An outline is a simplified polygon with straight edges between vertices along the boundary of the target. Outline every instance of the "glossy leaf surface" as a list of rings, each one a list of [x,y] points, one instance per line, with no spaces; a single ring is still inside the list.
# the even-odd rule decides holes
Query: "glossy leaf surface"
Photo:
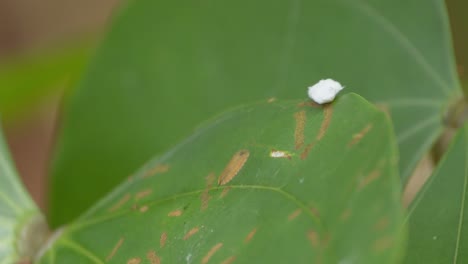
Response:
[[[396,163],[396,145],[387,116],[356,94],[347,94],[331,105],[319,107],[308,102],[290,101],[264,102],[235,109],[209,121],[193,135],[160,158],[149,163],[84,215],[58,233],[58,238],[42,259],[41,263],[281,263],[395,263],[402,254],[402,234],[400,230],[403,218],[400,200],[400,186]]]

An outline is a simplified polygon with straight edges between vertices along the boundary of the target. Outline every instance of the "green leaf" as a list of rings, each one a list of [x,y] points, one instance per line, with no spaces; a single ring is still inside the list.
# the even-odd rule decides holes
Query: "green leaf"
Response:
[[[75,222],[65,227],[39,263],[141,263],[200,263],[285,263],[395,263],[402,255],[402,234],[400,230],[403,218],[400,200],[400,185],[396,165],[397,155],[395,142],[387,116],[357,95],[350,94],[340,97],[337,102],[322,108],[308,102],[292,101],[266,102],[242,107],[219,116],[200,128],[196,133],[161,157],[149,163]]]
[[[5,119],[12,119],[23,114],[40,101],[52,94],[60,89],[72,87],[77,78],[82,71],[89,57],[90,49],[89,45],[75,45],[61,48],[54,51],[42,51],[39,53],[24,55],[19,58],[12,58],[6,62],[0,63],[0,111]]]
[[[435,172],[424,186],[411,206],[408,218],[410,235],[409,240],[408,254],[406,258],[406,263],[410,264],[452,263],[457,264],[468,263],[468,215],[467,191],[468,179],[468,129],[466,125],[458,134],[452,145]]]
[[[13,166],[0,128],[0,264],[7,264],[16,263],[20,260],[31,260],[36,252],[38,248],[45,238],[47,232],[47,228],[44,218],[35,205],[20,182],[17,174]]]
[[[153,155],[166,150],[191,131],[199,122],[224,109],[251,101],[275,97],[281,99],[306,98],[306,87],[324,78],[334,78],[346,86],[346,90],[356,92],[388,109],[393,119],[401,152],[400,170],[403,180],[408,177],[423,154],[430,148],[442,129],[442,114],[451,97],[461,95],[456,78],[449,29],[443,0],[392,1],[382,0],[327,0],[231,1],[209,0],[201,2],[140,0],[133,2],[119,17],[65,113],[63,127],[52,172],[50,215],[53,225],[59,225],[71,220]],[[88,191],[86,196],[81,195],[84,188]]]

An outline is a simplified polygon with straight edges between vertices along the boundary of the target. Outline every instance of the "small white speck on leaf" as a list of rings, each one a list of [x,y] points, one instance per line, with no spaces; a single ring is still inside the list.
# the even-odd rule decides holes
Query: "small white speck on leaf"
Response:
[[[270,150],[270,157],[275,158],[291,158],[291,154],[285,151],[276,150],[272,150],[271,152]]]
[[[187,263],[191,263],[192,254],[190,252],[186,257],[186,261]]]
[[[304,178],[300,178],[302,179],[299,179],[300,184],[302,184],[304,182]]]
[[[314,85],[309,87],[308,90],[308,96],[314,101],[319,104],[322,104],[332,102],[335,98],[338,93],[344,88],[340,83],[332,79],[323,79]]]
[[[437,236],[433,236],[433,240],[437,240]]]

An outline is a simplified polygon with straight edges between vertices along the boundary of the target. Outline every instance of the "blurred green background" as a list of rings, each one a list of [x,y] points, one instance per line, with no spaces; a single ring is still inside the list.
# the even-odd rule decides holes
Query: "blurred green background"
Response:
[[[45,208],[46,174],[51,150],[54,143],[55,130],[60,119],[61,104],[73,90],[74,85],[100,41],[113,14],[121,3],[117,0],[103,0],[99,1],[85,0],[80,1],[62,0],[45,0],[41,1],[21,0],[0,0],[0,111],[14,159],[28,189],[40,207]],[[459,73],[464,85],[468,85],[468,2],[464,0],[446,0],[451,21]]]

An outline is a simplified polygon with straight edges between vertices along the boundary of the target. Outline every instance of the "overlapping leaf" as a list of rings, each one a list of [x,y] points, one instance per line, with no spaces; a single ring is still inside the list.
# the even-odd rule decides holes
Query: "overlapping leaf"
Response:
[[[396,163],[396,145],[387,116],[355,94],[347,94],[331,105],[320,107],[309,102],[291,101],[266,102],[242,107],[224,114],[208,122],[192,136],[160,158],[149,163],[83,216],[57,233],[57,239],[43,257],[40,263],[305,263],[395,263],[402,254],[400,187]]]
[[[408,218],[410,234],[408,252],[405,263],[418,264],[447,263],[460,264],[468,262],[468,232],[467,228],[468,222],[468,205],[466,201],[468,197],[467,191],[468,179],[468,126],[461,129],[445,157],[439,165],[436,172],[431,177],[411,206]]]
[[[20,241],[22,236],[30,238],[24,228],[31,223],[39,223],[43,219],[32,201],[21,184],[15,170],[11,160],[0,129],[0,264],[9,264],[14,263],[24,257],[30,257],[31,250],[34,250],[35,242],[27,243],[22,243],[26,241]],[[41,234],[37,232],[37,239],[42,239]]]

